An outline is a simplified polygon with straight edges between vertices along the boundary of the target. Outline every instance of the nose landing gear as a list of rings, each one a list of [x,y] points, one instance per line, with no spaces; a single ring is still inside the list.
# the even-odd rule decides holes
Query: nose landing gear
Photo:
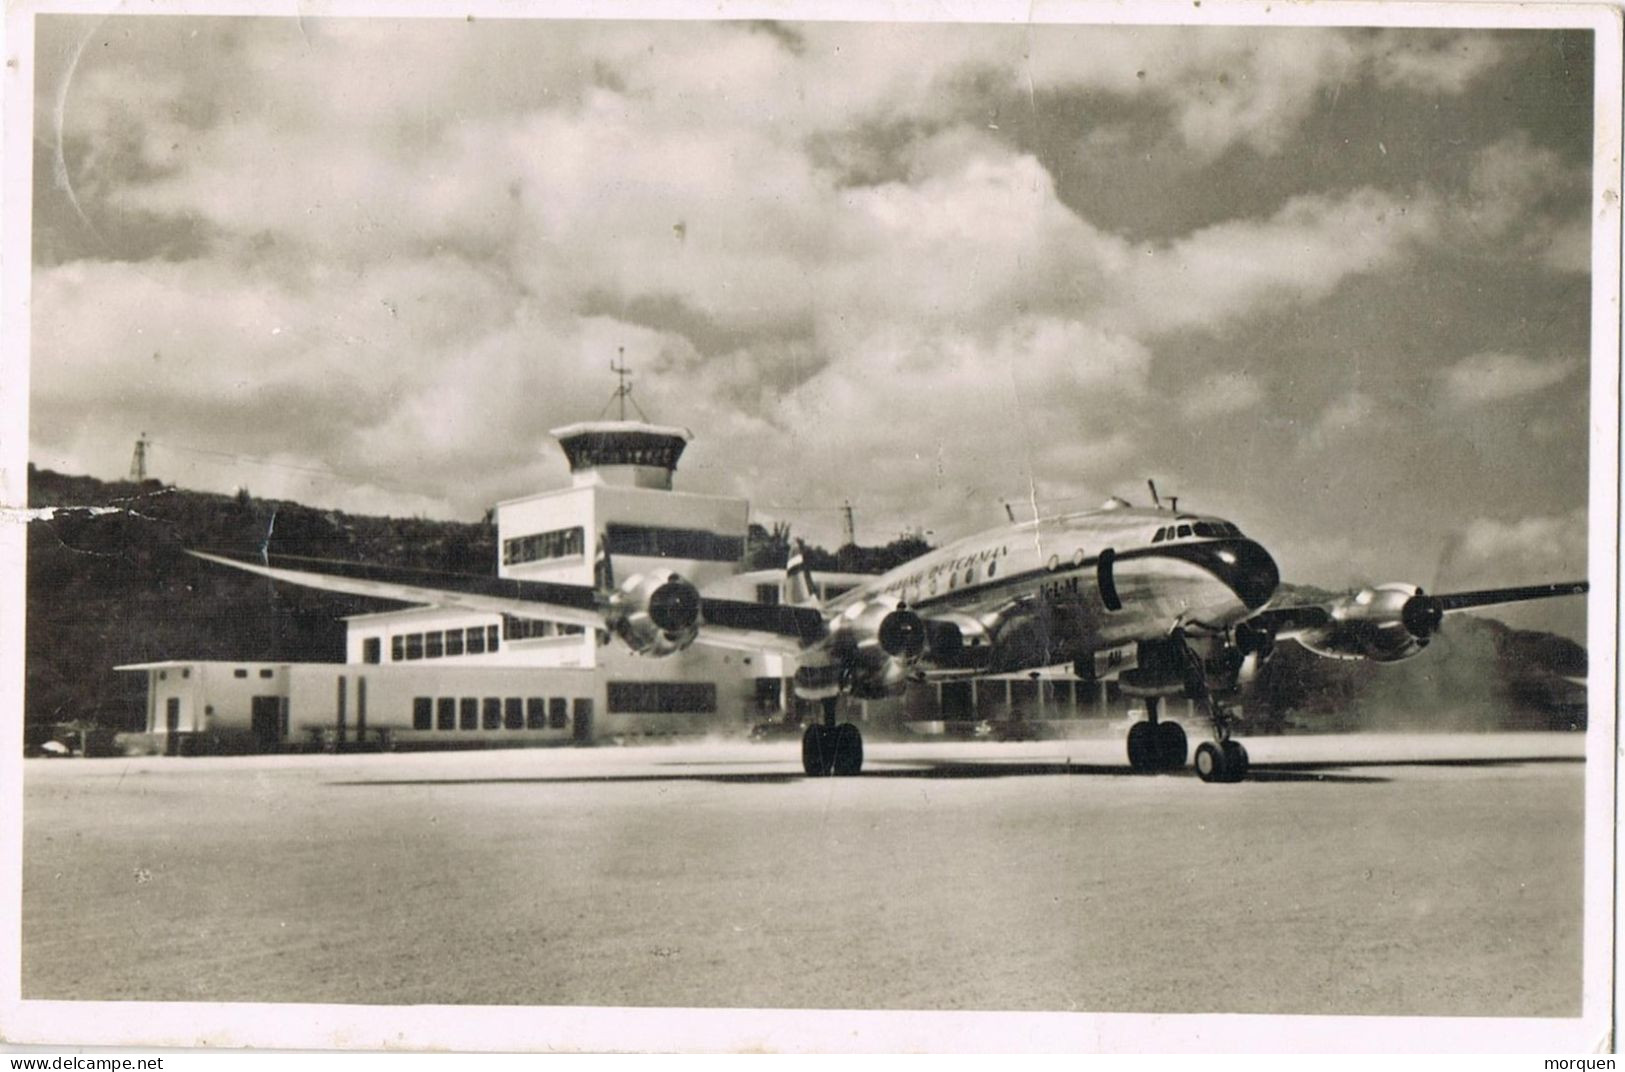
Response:
[[[1251,765],[1245,747],[1230,738],[1235,717],[1215,695],[1209,681],[1210,666],[1189,644],[1181,628],[1171,638],[1183,658],[1183,696],[1200,704],[1212,723],[1214,740],[1198,745],[1193,761],[1198,775],[1203,782],[1235,783],[1244,779]],[[1177,769],[1185,764],[1188,746],[1185,733],[1178,723],[1159,721],[1160,697],[1147,698],[1147,719],[1134,724],[1128,733],[1127,748],[1131,769],[1142,773]],[[1229,644],[1227,635],[1218,657],[1212,660],[1213,673],[1220,675],[1223,688],[1234,688],[1241,663],[1240,652]]]
[[[1249,768],[1249,759],[1245,748],[1238,742],[1231,740],[1216,742],[1203,742],[1197,749],[1194,763],[1198,776],[1205,782],[1235,783],[1244,780]]]

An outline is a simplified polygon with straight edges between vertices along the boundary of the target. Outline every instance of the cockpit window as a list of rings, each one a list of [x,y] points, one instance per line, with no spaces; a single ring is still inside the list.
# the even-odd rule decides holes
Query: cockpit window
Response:
[[[1157,530],[1151,541],[1153,543],[1161,542],[1166,538],[1167,532],[1167,528]]]
[[[1192,531],[1190,525],[1180,525],[1177,529],[1177,536],[1182,537],[1187,537],[1191,535]]]
[[[1224,530],[1224,526],[1220,524],[1204,522],[1198,522],[1193,526],[1195,534],[1200,537],[1215,538],[1228,535]]]

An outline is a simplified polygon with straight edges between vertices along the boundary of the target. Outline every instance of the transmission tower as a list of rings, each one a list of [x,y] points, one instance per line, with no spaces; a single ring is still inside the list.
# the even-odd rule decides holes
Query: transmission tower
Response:
[[[143,431],[135,443],[130,470],[130,480],[138,483],[147,480],[147,452],[150,444],[147,438],[147,433]]]

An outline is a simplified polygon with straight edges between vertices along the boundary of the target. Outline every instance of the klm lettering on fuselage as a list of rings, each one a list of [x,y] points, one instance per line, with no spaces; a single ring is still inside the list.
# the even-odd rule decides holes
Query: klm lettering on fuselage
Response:
[[[887,584],[881,591],[889,594],[916,589],[930,584],[940,578],[1008,556],[1009,550],[1007,545],[989,548],[938,562],[926,569],[920,570]]]
[[[1076,598],[1080,590],[1080,580],[1077,573],[1061,579],[1044,583],[1039,586],[1039,594],[1042,599],[1052,602],[1070,601]]]

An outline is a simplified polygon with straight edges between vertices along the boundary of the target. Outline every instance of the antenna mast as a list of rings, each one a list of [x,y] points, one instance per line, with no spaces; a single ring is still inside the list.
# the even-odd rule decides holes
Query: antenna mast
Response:
[[[855,525],[853,509],[848,499],[843,504],[843,508],[845,535],[845,544],[852,546],[856,545],[855,532]]]
[[[147,450],[150,444],[147,438],[147,433],[143,430],[135,443],[130,472],[130,480],[137,483],[142,482],[147,478],[147,470],[146,466]]]
[[[611,361],[611,370],[617,374],[619,382],[610,404],[618,404],[619,421],[626,421],[626,404],[630,400],[633,407],[645,422],[649,419],[632,396],[633,385],[630,381],[632,370],[624,364],[624,347],[618,347],[619,363],[615,360]],[[607,413],[608,406],[604,409]]]

